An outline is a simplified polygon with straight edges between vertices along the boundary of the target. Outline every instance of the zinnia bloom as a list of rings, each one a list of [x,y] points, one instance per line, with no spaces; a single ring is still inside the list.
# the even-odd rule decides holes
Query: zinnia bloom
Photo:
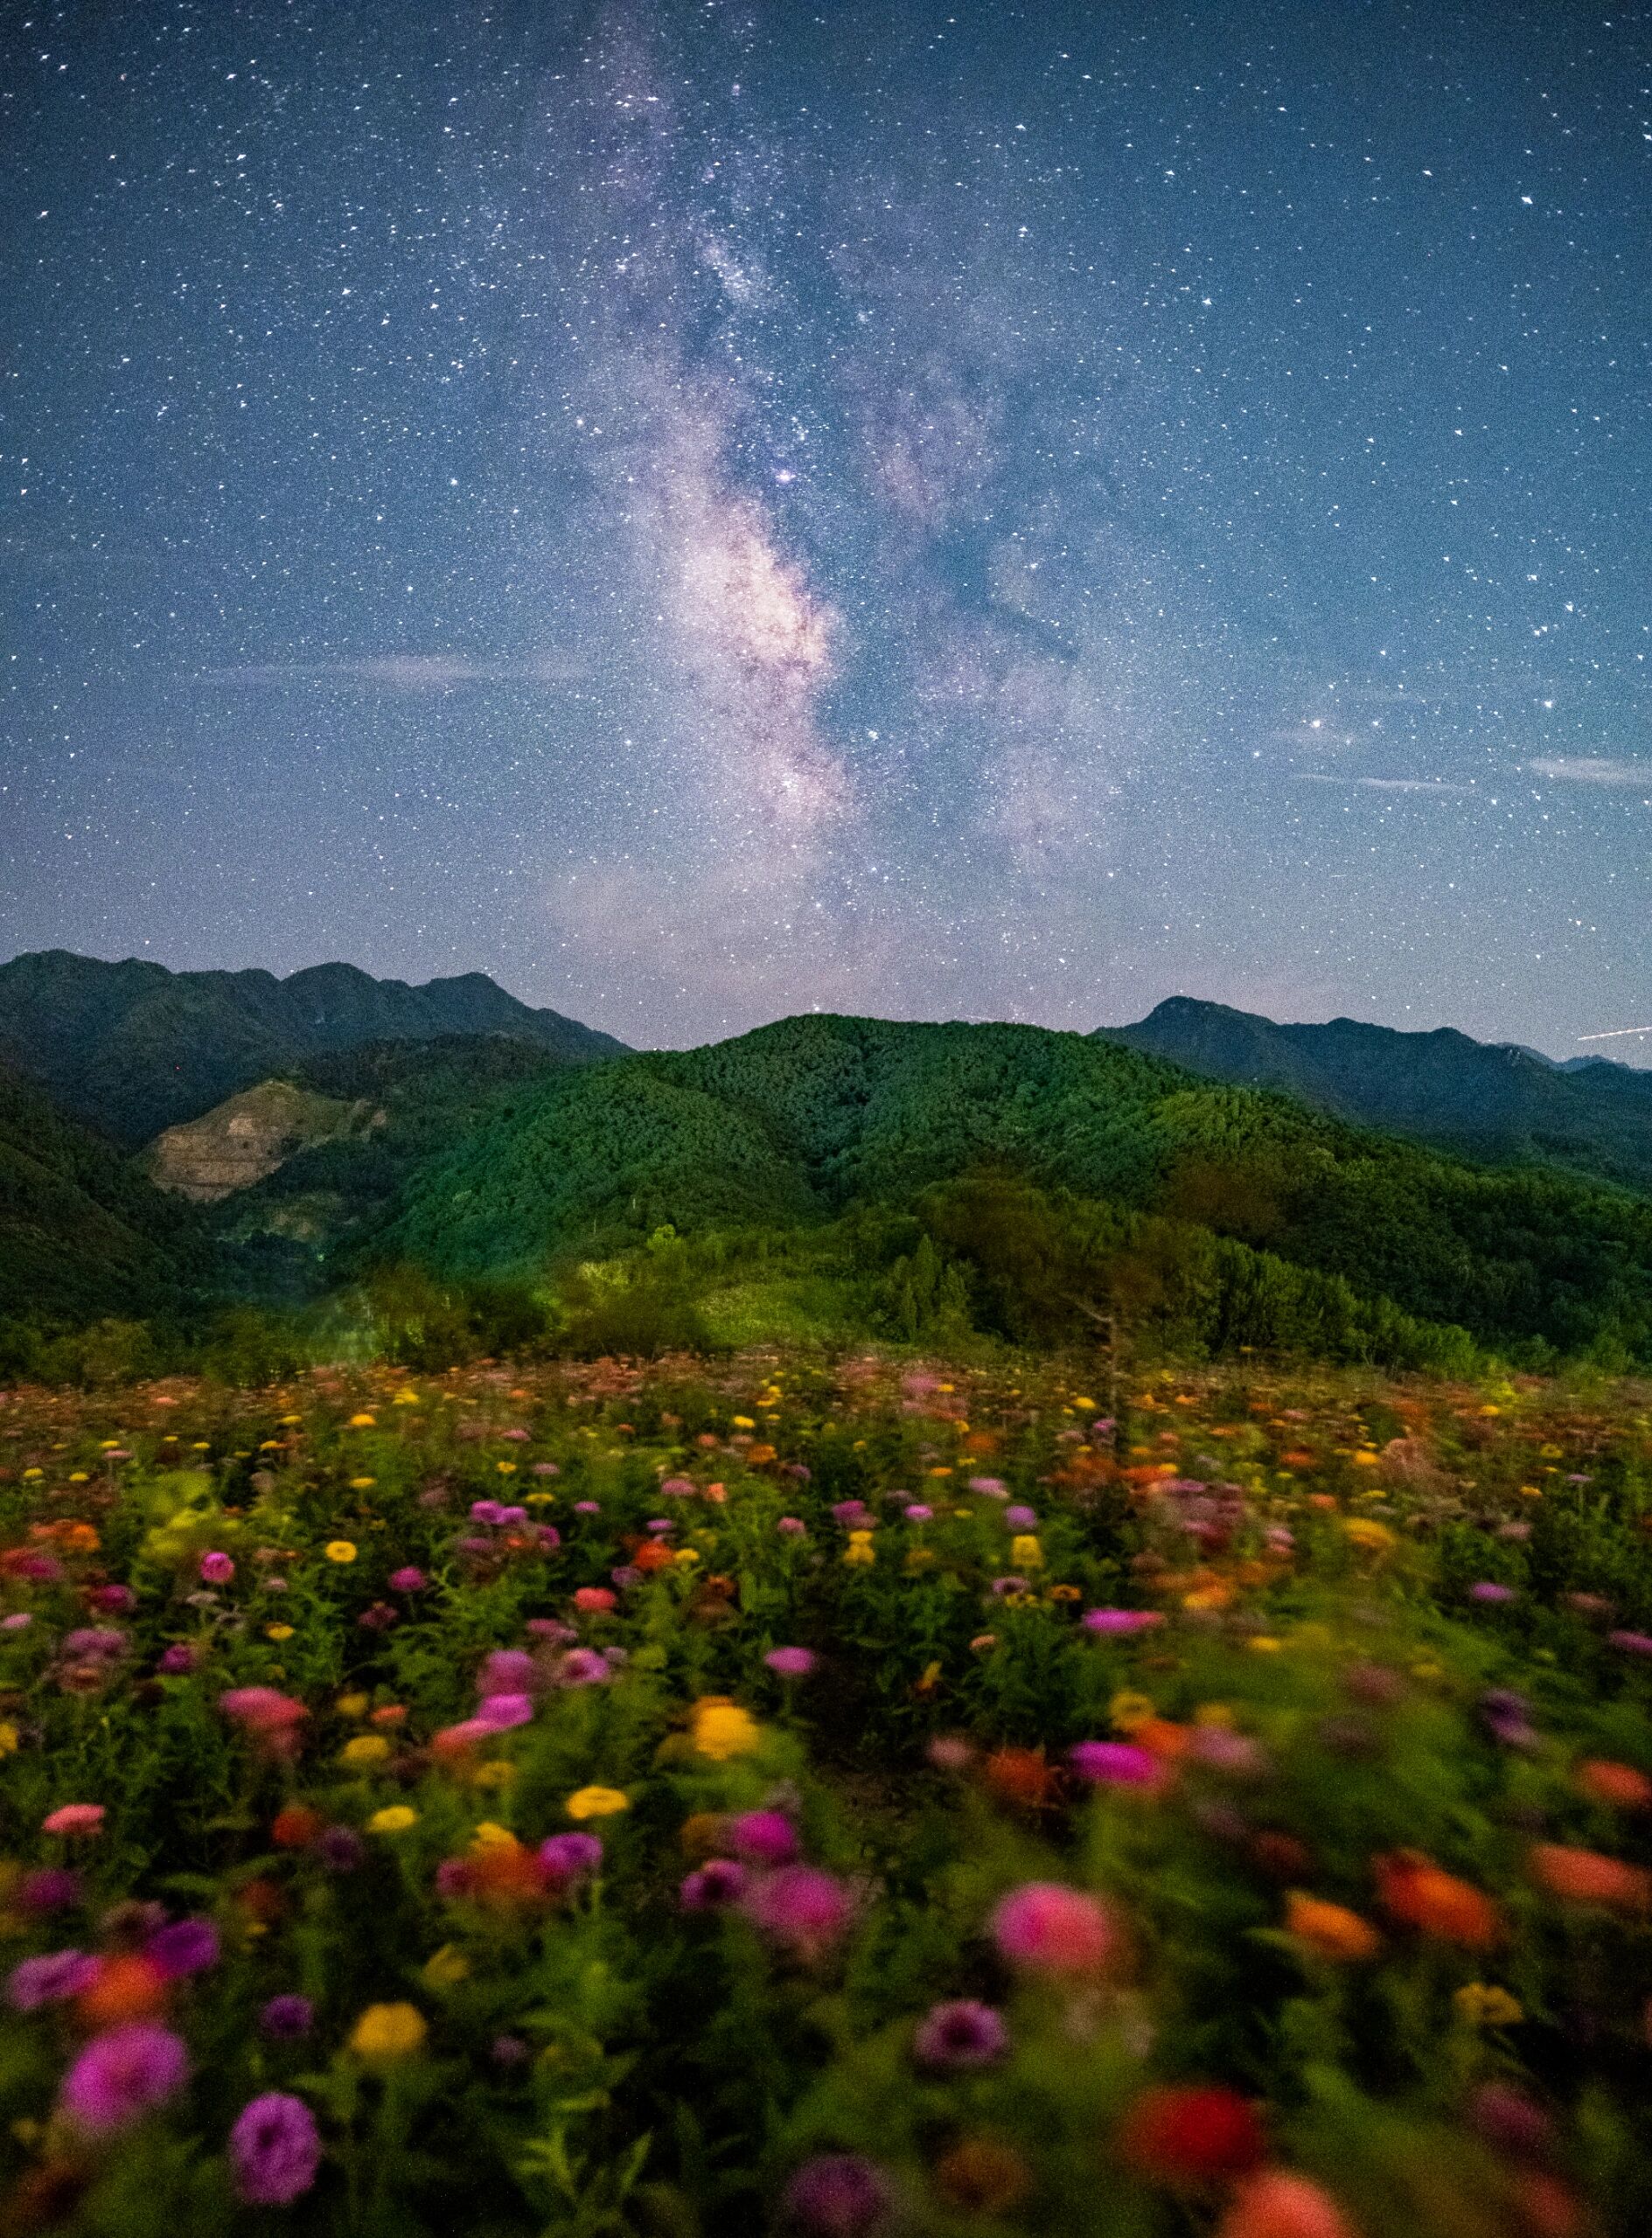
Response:
[[[581,1788],[567,1798],[564,1808],[569,1816],[578,1820],[617,1815],[630,1809],[629,1799],[621,1789],[594,1784]]]
[[[1251,2103],[1234,2091],[1220,2085],[1166,2085],[1146,2089],[1126,2113],[1119,2140],[1123,2157],[1148,2178],[1165,2183],[1200,2183],[1241,2175],[1258,2166],[1265,2154],[1261,2123]]]
[[[1502,1929],[1497,1907],[1481,1891],[1446,1872],[1421,1853],[1406,1851],[1375,1860],[1374,1869],[1381,1902],[1392,1917],[1426,1934],[1475,1950],[1489,1948],[1500,1939]]]
[[[270,2092],[254,2099],[243,2109],[230,2134],[229,2154],[238,2194],[253,2206],[288,2205],[312,2187],[319,2164],[322,2146],[313,2116],[305,2102],[286,2093]]]
[[[352,2050],[365,2061],[373,2065],[396,2060],[419,2051],[429,2030],[422,2014],[408,2002],[377,2003],[365,2009],[349,2039]]]
[[[42,1821],[42,1830],[48,1834],[69,1837],[88,1837],[101,1832],[107,1814],[105,1806],[87,1803],[71,1803],[58,1807]]]
[[[180,1979],[215,1965],[220,1954],[220,1938],[215,1928],[205,1919],[185,1919],[157,1928],[146,1941],[145,1955],[167,1980]]]
[[[1000,1953],[1012,1964],[1026,1971],[1056,1976],[1087,1974],[1098,1970],[1112,1953],[1117,1941],[1114,1927],[1101,1902],[1087,1893],[1057,1883],[1028,1883],[1005,1895],[993,1913],[991,1927]]]
[[[298,1994],[286,1993],[269,1999],[260,2011],[259,2024],[263,2032],[278,2040],[293,2040],[306,2035],[313,2025],[314,2013],[310,2000]]]
[[[851,1906],[847,1890],[830,1874],[813,1867],[795,1864],[759,1879],[750,1886],[744,1899],[746,1912],[767,1935],[806,1959],[815,1960],[840,1939],[850,1922]]]
[[[756,1810],[738,1816],[728,1827],[728,1840],[736,1855],[751,1863],[772,1866],[791,1864],[798,1856],[798,1842],[796,1829],[783,1813],[772,1810]]]
[[[65,2115],[76,2127],[93,2136],[108,2135],[123,2129],[178,2092],[188,2072],[185,2043],[171,2031],[151,2022],[133,2022],[96,2036],[86,2046],[65,2077],[59,2099]]]
[[[768,1652],[763,1658],[765,1665],[777,1675],[786,1678],[798,1678],[808,1676],[815,1666],[816,1657],[811,1650],[799,1647],[778,1647]]]
[[[938,2067],[969,2068],[988,2066],[1003,2056],[1009,2040],[1002,2016],[992,2007],[974,1999],[959,1999],[936,2004],[919,2024],[914,2040],[914,2054],[923,2064]]]
[[[538,1853],[539,1864],[552,1883],[560,1888],[568,1888],[599,1870],[603,1858],[601,1841],[593,1835],[576,1832],[554,1835],[540,1844]]]
[[[1265,2168],[1244,2179],[1237,2189],[1231,2206],[1219,2226],[1216,2238],[1356,2238],[1356,2233],[1330,2194],[1311,2179],[1290,2170]]]
[[[23,1960],[12,1971],[5,1987],[8,2002],[17,2011],[29,2011],[45,2004],[63,2002],[80,1995],[97,1976],[101,1961],[76,1949],[72,1949]]]
[[[1588,1903],[1621,1911],[1643,1911],[1652,1900],[1652,1872],[1588,1849],[1546,1844],[1535,1846],[1530,1860],[1535,1879],[1551,1893],[1572,1901]]]
[[[1372,1957],[1381,1948],[1382,1937],[1363,1918],[1348,1907],[1314,1897],[1298,1889],[1286,1893],[1286,1933],[1319,1957],[1334,1963],[1358,1962]]]
[[[1082,1778],[1098,1784],[1146,1787],[1156,1787],[1164,1781],[1167,1768],[1161,1760],[1146,1749],[1131,1742],[1092,1742],[1077,1743],[1069,1753],[1070,1760]]]
[[[868,2238],[887,2221],[893,2203],[890,2187],[881,2172],[858,2154],[820,2154],[804,2163],[794,2173],[784,2193],[784,2206],[788,2218],[818,2238]]]

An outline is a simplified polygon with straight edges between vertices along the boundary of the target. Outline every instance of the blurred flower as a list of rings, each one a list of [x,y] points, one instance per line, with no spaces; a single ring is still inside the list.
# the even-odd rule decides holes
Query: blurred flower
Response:
[[[1033,2188],[1034,2176],[1023,2157],[1009,2144],[996,2137],[965,2137],[941,2157],[935,2168],[935,2186],[948,2204],[971,2215],[1003,2216],[1021,2201]]]
[[[235,1573],[235,1565],[228,1554],[214,1551],[204,1553],[199,1559],[199,1573],[204,1582],[214,1586],[230,1583]]]
[[[589,1785],[577,1790],[566,1799],[563,1806],[568,1816],[577,1820],[613,1816],[629,1809],[629,1799],[622,1790],[601,1785]]]
[[[705,1865],[688,1874],[680,1886],[680,1900],[684,1911],[695,1912],[722,1908],[737,1901],[744,1894],[748,1879],[745,1867],[734,1860],[712,1858]]]
[[[1165,1621],[1161,1612],[1105,1607],[1088,1610],[1081,1621],[1084,1629],[1101,1636],[1126,1636],[1161,1625]]]
[[[1497,1909],[1489,1898],[1469,1884],[1448,1873],[1418,1851],[1402,1851],[1373,1861],[1380,1901],[1392,1917],[1424,1933],[1474,1949],[1488,1949],[1502,1938],[1502,1924]]]
[[[422,1590],[428,1582],[425,1572],[415,1565],[406,1565],[391,1572],[387,1582],[392,1589],[401,1593],[412,1593]]]
[[[761,1809],[742,1814],[729,1823],[728,1838],[736,1855],[749,1863],[770,1866],[790,1865],[798,1855],[798,1841],[795,1826],[781,1811]]]
[[[1356,2238],[1356,2234],[1328,2193],[1307,2177],[1285,2169],[1262,2169],[1243,2179],[1216,2231],[1216,2238]]]
[[[389,1836],[409,1830],[418,1823],[418,1812],[409,1805],[400,1804],[385,1807],[373,1813],[366,1822],[366,1829],[370,1833]]]
[[[1035,1882],[1022,1885],[1002,1898],[993,1914],[992,1930],[1000,1951],[1009,1963],[1026,1971],[1058,1976],[1095,1973],[1104,1966],[1115,1949],[1118,1934],[1105,1909],[1097,1898],[1063,1884]]]
[[[1320,1958],[1334,1963],[1358,1963],[1373,1957],[1382,1948],[1382,1938],[1376,1929],[1357,1913],[1340,1905],[1293,1889],[1286,1897],[1285,1932]]]
[[[560,1889],[568,1888],[598,1871],[603,1859],[601,1841],[592,1835],[575,1832],[553,1836],[540,1845],[538,1861],[552,1883]]]
[[[350,2046],[357,2056],[370,2064],[390,2063],[418,2052],[429,2031],[422,2015],[408,2002],[377,2003],[366,2008],[358,2019],[350,2039]]]
[[[72,1949],[24,1960],[13,1970],[6,1984],[7,2002],[17,2011],[30,2011],[46,2004],[64,2002],[80,1995],[95,1978],[101,1966],[101,1960]]]
[[[1475,1983],[1461,1986],[1453,1993],[1453,2006],[1460,2019],[1471,2027],[1506,2028],[1519,2025],[1524,2018],[1523,2010],[1516,1999],[1501,1986]]]
[[[692,1740],[696,1752],[718,1762],[755,1752],[762,1743],[762,1732],[748,1711],[723,1698],[705,1697],[694,1704],[692,1713]]]
[[[346,1565],[355,1562],[359,1551],[353,1543],[345,1539],[336,1539],[327,1543],[324,1549],[324,1555],[329,1561],[339,1565]]]
[[[808,1676],[814,1668],[817,1658],[812,1651],[805,1648],[782,1646],[770,1650],[763,1657],[764,1664],[777,1675],[786,1678],[798,1678]]]
[[[816,2238],[869,2238],[889,2221],[894,2202],[889,2182],[874,2165],[856,2154],[835,2153],[815,2156],[797,2169],[785,2189],[783,2203],[785,2216]]]
[[[220,1936],[211,1922],[202,1919],[185,1919],[159,1928],[147,1938],[144,1954],[167,1980],[181,1979],[215,1965],[220,1955]]]
[[[268,2000],[260,2011],[259,2024],[264,2033],[278,2040],[295,2040],[307,2034],[313,2025],[313,2008],[310,2000],[300,1995],[287,1992]]]
[[[87,1803],[71,1803],[56,1807],[41,1823],[41,1830],[48,1834],[73,1837],[89,1837],[101,1832],[107,1814],[105,1806]]]
[[[1119,1786],[1159,1787],[1166,1779],[1166,1765],[1147,1750],[1128,1742],[1080,1742],[1069,1751],[1069,1760],[1081,1777],[1092,1783]]]
[[[1263,2128],[1253,2105],[1237,2093],[1221,2085],[1160,2085],[1146,2089],[1127,2110],[1119,2134],[1119,2147],[1126,2161],[1151,2179],[1168,2184],[1201,2183],[1242,2175],[1259,2166],[1266,2151]]]
[[[1548,1892],[1566,1900],[1628,1912],[1645,1911],[1652,1902],[1652,1872],[1588,1849],[1544,1844],[1535,1846],[1530,1858],[1533,1876]]]
[[[744,1908],[758,1928],[770,1937],[807,1960],[818,1959],[839,1940],[850,1924],[851,1905],[847,1889],[831,1875],[810,1865],[791,1865],[749,1883],[743,1897]]]
[[[182,2039],[170,2031],[151,2022],[139,2021],[115,2027],[91,2039],[71,2067],[61,2086],[60,2104],[66,2117],[77,2128],[95,2137],[111,2134],[127,2127],[180,2089],[187,2074],[187,2054]]]
[[[914,2039],[914,2055],[924,2065],[940,2067],[970,2068],[991,2065],[1004,2055],[1009,2039],[1001,2015],[993,2008],[974,1999],[959,1999],[936,2004],[919,2024]]]
[[[229,2157],[236,2190],[240,2199],[254,2206],[289,2205],[312,2187],[320,2162],[321,2143],[314,2117],[306,2103],[290,2095],[270,2091],[253,2100],[243,2109],[229,2136]]]
[[[1579,1788],[1595,1802],[1630,1809],[1643,1809],[1652,1803],[1652,1778],[1630,1765],[1605,1760],[1582,1760],[1574,1769]]]

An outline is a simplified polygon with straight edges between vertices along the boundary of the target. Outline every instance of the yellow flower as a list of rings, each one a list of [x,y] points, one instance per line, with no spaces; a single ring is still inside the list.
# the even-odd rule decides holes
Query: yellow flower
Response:
[[[359,1491],[371,1489],[377,1480],[372,1475],[362,1475],[348,1480],[350,1489]]]
[[[351,1719],[358,1719],[366,1715],[370,1705],[370,1697],[364,1691],[349,1691],[336,1698],[334,1707],[338,1714]]]
[[[294,1636],[294,1628],[290,1625],[283,1623],[273,1623],[266,1627],[266,1636],[273,1642],[281,1642]]]
[[[408,1830],[418,1823],[418,1812],[404,1803],[383,1808],[373,1814],[366,1822],[367,1831],[381,1835],[393,1835]]]
[[[869,1530],[858,1530],[850,1531],[842,1558],[847,1565],[853,1566],[872,1566],[875,1565],[876,1556],[873,1540],[873,1532]]]
[[[373,2063],[392,2062],[418,2052],[428,2032],[426,2021],[415,2006],[403,2001],[372,2004],[359,2017],[350,2039],[351,2047],[361,2060]]]
[[[697,1565],[702,1560],[700,1553],[693,1548],[682,1548],[676,1551],[673,1558],[676,1566],[686,1569]]]
[[[1281,1651],[1284,1643],[1279,1637],[1266,1635],[1253,1635],[1249,1639],[1246,1645],[1252,1653],[1271,1654]]]
[[[353,1415],[350,1419],[348,1426],[352,1428],[359,1428],[375,1426],[377,1418],[370,1412],[361,1412]]]
[[[1357,1517],[1345,1520],[1343,1526],[1345,1535],[1353,1544],[1367,1551],[1382,1551],[1391,1548],[1396,1543],[1395,1536],[1386,1526],[1374,1519]]]
[[[744,1430],[755,1429],[756,1424],[754,1419],[742,1415],[737,1415],[732,1418],[733,1426]]]
[[[517,1464],[510,1461],[501,1460],[496,1463],[497,1472],[504,1476],[516,1473]]]
[[[1042,1547],[1037,1537],[1030,1534],[1016,1535],[1012,1540],[1010,1550],[1011,1565],[1017,1570],[1035,1570],[1042,1565],[1043,1557]]]
[[[576,1791],[566,1800],[564,1807],[568,1816],[577,1820],[604,1817],[619,1814],[629,1809],[629,1799],[621,1790],[600,1785],[589,1785]]]
[[[752,1753],[761,1746],[762,1732],[748,1711],[724,1698],[706,1698],[694,1705],[692,1741],[698,1753],[719,1762]]]
[[[82,1483],[88,1481],[87,1473],[83,1471],[75,1471],[71,1474],[68,1481],[72,1483]]]
[[[353,1562],[357,1558],[358,1549],[352,1542],[343,1539],[337,1539],[327,1544],[324,1550],[326,1558],[337,1564],[346,1565]]]
[[[13,1721],[0,1722],[0,1758],[17,1753],[20,1745],[20,1736],[18,1728]]]
[[[38,1480],[43,1477],[44,1471],[38,1467],[25,1468],[23,1473],[23,1481],[26,1482]]]
[[[484,1821],[478,1823],[471,1837],[471,1848],[473,1853],[480,1853],[491,1849],[512,1849],[517,1846],[517,1837],[507,1829],[495,1822]]]
[[[1109,1715],[1112,1724],[1119,1730],[1128,1733],[1155,1719],[1159,1712],[1152,1698],[1139,1691],[1123,1689],[1113,1696],[1109,1705]]]
[[[1452,2001],[1458,2016],[1467,2026],[1502,2028],[1518,2025],[1524,2018],[1523,2010],[1516,1999],[1502,1987],[1475,1983],[1465,1985],[1455,1991]]]
[[[340,1763],[353,1768],[366,1767],[384,1762],[392,1753],[391,1744],[383,1734],[373,1733],[360,1735],[352,1739],[340,1752]]]
[[[421,1403],[418,1393],[411,1389],[404,1388],[395,1392],[392,1404],[398,1405],[417,1405]]]
[[[1092,1398],[1081,1395],[1075,1398],[1073,1405],[1076,1409],[1085,1411],[1093,1411],[1098,1403]]]
[[[284,1426],[295,1426],[302,1423],[303,1418],[301,1414],[294,1413],[289,1413],[280,1418],[281,1424]]]
[[[451,1944],[444,1944],[428,1959],[422,1970],[422,1979],[433,1988],[450,1987],[465,1979],[471,1972],[471,1963],[464,1954]]]
[[[524,1495],[524,1504],[530,1506],[542,1506],[554,1503],[557,1496],[554,1494],[541,1490],[530,1493]]]

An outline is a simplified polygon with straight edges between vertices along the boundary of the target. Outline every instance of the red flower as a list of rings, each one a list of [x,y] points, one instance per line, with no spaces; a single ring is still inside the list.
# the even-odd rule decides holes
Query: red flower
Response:
[[[1260,2165],[1265,2153],[1265,2140],[1259,2117],[1249,2101],[1221,2085],[1165,2085],[1147,2088],[1126,2113],[1119,2135],[1120,2153],[1138,2172],[1156,2181],[1169,2184],[1195,2184],[1237,2177]]]

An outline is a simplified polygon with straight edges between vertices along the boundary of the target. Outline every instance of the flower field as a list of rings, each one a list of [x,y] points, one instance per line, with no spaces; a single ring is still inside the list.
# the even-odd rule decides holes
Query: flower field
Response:
[[[1652,2224],[1652,1438],[1645,1387],[1522,1378],[1481,1388],[1252,1367],[1152,1374],[1109,1417],[1091,1391],[1058,1375],[766,1357],[726,1362],[322,1372],[253,1394],[175,1382],[87,1397],[13,1391],[0,1405],[0,2232],[599,2235],[1117,2233],[1117,2238],[1580,2238]]]

